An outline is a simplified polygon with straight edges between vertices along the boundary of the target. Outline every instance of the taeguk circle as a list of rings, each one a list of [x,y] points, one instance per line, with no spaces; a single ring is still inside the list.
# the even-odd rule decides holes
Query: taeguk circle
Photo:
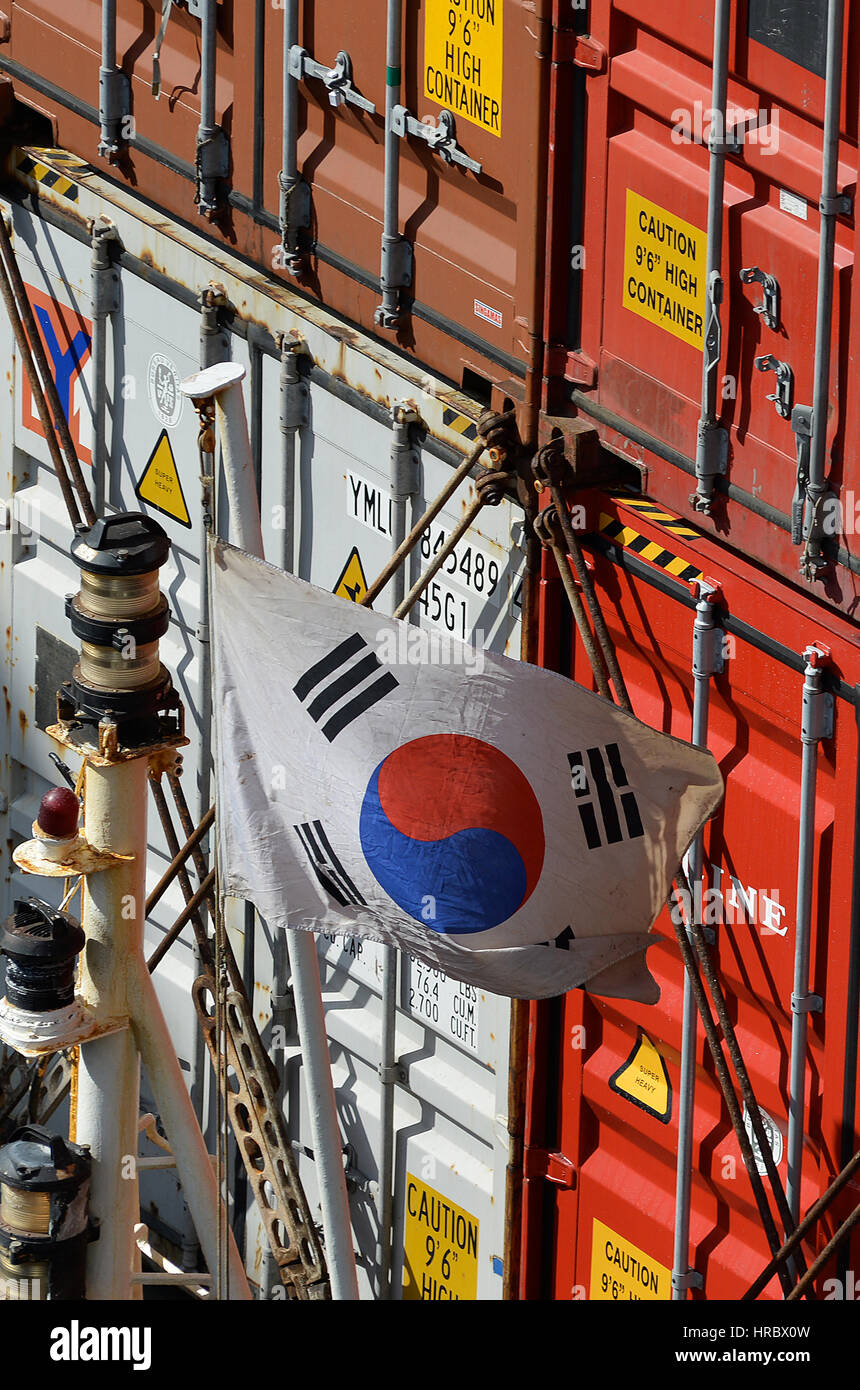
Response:
[[[526,776],[508,756],[479,738],[456,734],[439,734],[415,739],[392,752],[376,767],[365,792],[360,817],[360,837],[364,856],[379,885],[407,914],[426,927],[444,934],[465,934],[488,930],[507,920],[531,897],[540,877],[546,850],[539,803]]]

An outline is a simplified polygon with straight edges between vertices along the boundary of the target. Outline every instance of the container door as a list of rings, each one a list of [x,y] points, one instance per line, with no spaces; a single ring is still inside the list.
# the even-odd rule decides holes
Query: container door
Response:
[[[693,599],[685,579],[705,575],[719,588],[715,610],[722,672],[711,680],[708,741],[725,779],[725,801],[706,828],[701,898],[690,905],[715,935],[713,953],[780,1177],[786,1183],[790,1044],[797,912],[803,652],[814,641],[829,649],[828,682],[835,695],[834,733],[820,744],[813,820],[814,854],[809,991],[823,1001],[822,1011],[808,1013],[808,1057],[804,1089],[801,1213],[811,1206],[851,1154],[856,1117],[857,979],[851,968],[857,930],[854,888],[857,745],[856,694],[857,648],[854,630],[699,536],[644,498],[587,494],[596,583],[636,715],[646,723],[685,740],[691,738]],[[663,991],[660,1003],[649,1007],[573,991],[554,1009],[536,1006],[526,1158],[525,1296],[611,1300],[671,1298],[672,1284],[684,975],[669,909],[659,918],[647,960]],[[768,1262],[770,1252],[700,1025],[696,1030],[689,1264],[702,1278],[692,1298],[739,1299]],[[592,685],[584,654],[577,643],[571,670],[585,684]],[[556,578],[548,577],[543,621],[551,624]],[[823,1228],[829,1235],[850,1207],[836,1204]],[[552,1244],[551,1267],[540,1265],[539,1232]],[[809,1248],[821,1248],[827,1236],[819,1229]],[[782,1296],[774,1279],[765,1296]]]

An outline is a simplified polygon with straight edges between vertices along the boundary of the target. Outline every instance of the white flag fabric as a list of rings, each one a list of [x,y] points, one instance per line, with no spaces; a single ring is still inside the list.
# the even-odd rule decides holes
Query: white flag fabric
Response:
[[[210,550],[213,658],[216,722],[217,821],[222,892],[252,901],[271,925],[367,937],[399,947],[451,976],[499,994],[540,999],[583,984],[596,992],[654,1002],[660,994],[643,961],[649,935],[686,849],[722,797],[722,778],[711,754],[656,731],[565,677],[384,617],[310,585],[217,540]]]

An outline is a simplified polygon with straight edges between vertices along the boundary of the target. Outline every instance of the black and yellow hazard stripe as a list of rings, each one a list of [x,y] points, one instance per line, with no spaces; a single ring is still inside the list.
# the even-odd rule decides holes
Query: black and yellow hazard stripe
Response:
[[[629,549],[683,582],[690,582],[703,578],[703,572],[695,565],[665,549],[659,542],[652,541],[624,523],[602,512],[599,521],[600,532],[615,543]],[[699,533],[695,532],[687,533],[697,537]],[[628,505],[628,499],[624,498],[624,505]]]
[[[446,406],[443,412],[443,425],[462,435],[467,440],[474,441],[477,437],[477,423],[466,416]]]
[[[701,539],[701,533],[679,518],[668,512],[650,499],[624,493],[610,494],[614,501],[633,509],[640,515],[675,535],[694,540]]]
[[[54,191],[71,202],[78,201],[78,183],[68,175],[87,167],[85,162],[69,152],[59,149],[19,150],[15,164],[16,172]],[[70,172],[64,172],[50,165],[59,165]]]

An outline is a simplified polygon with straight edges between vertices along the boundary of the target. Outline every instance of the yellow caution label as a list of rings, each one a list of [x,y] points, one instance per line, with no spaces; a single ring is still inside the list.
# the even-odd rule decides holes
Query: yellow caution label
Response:
[[[358,603],[368,591],[368,585],[358,550],[354,547],[333,589],[334,594]]]
[[[503,32],[503,0],[426,0],[424,68],[425,95],[460,119],[469,121],[500,137],[502,112]]]
[[[475,1301],[477,1294],[479,1221],[431,1187],[407,1172],[404,1250],[403,1299],[414,1301]]]
[[[672,1102],[672,1088],[663,1057],[651,1039],[640,1029],[636,1043],[629,1057],[609,1080],[610,1089],[623,1096],[664,1123],[668,1123],[671,1116]]]
[[[135,489],[136,495],[141,501],[177,521],[189,529],[192,525],[172,448],[166,429],[162,431]]]
[[[597,1301],[667,1301],[671,1299],[671,1272],[630,1242],[619,1236],[596,1218],[593,1223],[590,1298]]]
[[[627,192],[623,306],[699,350],[703,350],[706,295],[707,234],[628,188]]]

